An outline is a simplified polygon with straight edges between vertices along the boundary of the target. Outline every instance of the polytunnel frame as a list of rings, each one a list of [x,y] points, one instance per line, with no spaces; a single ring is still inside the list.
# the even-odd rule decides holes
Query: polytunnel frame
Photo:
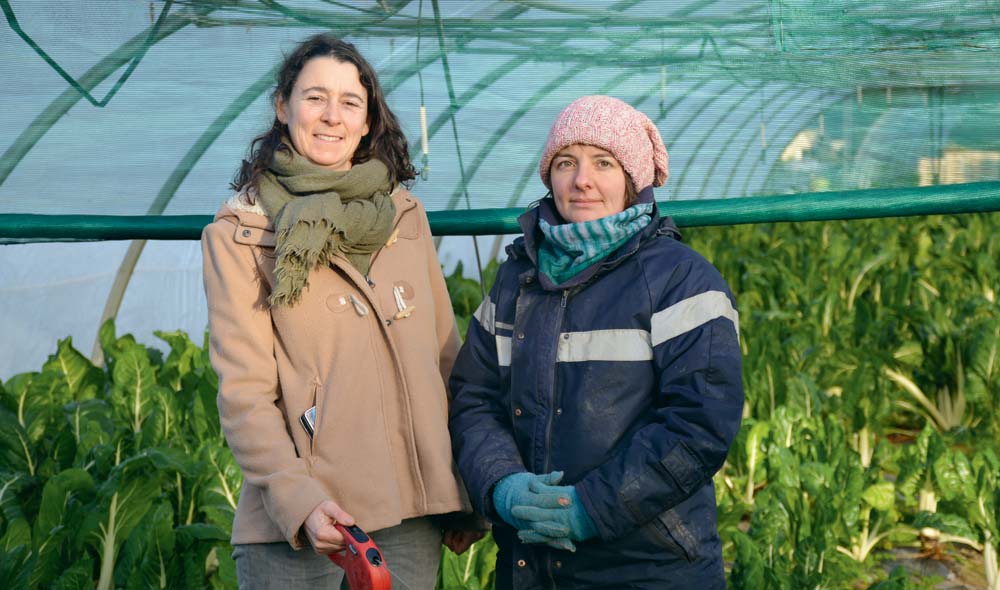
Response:
[[[661,210],[674,216],[680,227],[783,221],[803,221],[1000,210],[1000,182],[918,188],[862,190],[734,199],[703,199],[660,203]],[[114,316],[146,239],[196,239],[211,216],[160,216],[186,177],[222,132],[272,84],[274,67],[232,101],[191,146],[167,178],[145,216],[26,215],[0,214],[0,243],[15,239],[40,241],[134,239],[120,267],[102,320]],[[454,208],[463,195],[469,209],[468,180],[517,121],[536,103],[591,66],[607,65],[602,60],[564,72],[537,90],[527,104],[513,111],[477,152],[466,170],[458,137],[456,114],[486,89],[523,64],[523,55],[511,50],[465,49],[465,53],[499,53],[512,57],[484,75],[457,99],[451,82],[443,26],[437,0],[432,0],[439,47],[420,57],[420,16],[403,26],[417,26],[418,50],[415,62],[383,82],[388,93],[441,58],[449,93],[449,107],[440,113],[428,130],[428,140],[450,120],[453,128],[461,178],[447,205]],[[36,142],[83,96],[89,99],[89,92],[131,59],[125,78],[150,45],[211,14],[217,8],[232,8],[233,3],[196,6],[184,13],[167,15],[168,2],[154,26],[132,38],[81,76],[78,88],[68,88],[16,139],[0,161],[0,185]],[[524,29],[544,20],[544,26],[578,26],[579,20],[552,18],[517,21],[516,17],[532,7],[579,15],[592,26],[604,19],[649,29],[650,19],[634,19],[614,11],[638,5],[643,0],[622,0],[605,9],[580,8],[527,0],[518,0],[517,5],[485,23],[477,19],[452,17],[448,20],[468,27],[451,36],[457,45],[475,28],[472,39],[492,37],[488,29]],[[494,235],[520,233],[515,220],[520,208],[429,212],[434,235]],[[364,27],[375,27],[396,15],[411,0],[394,0],[381,12],[357,8],[367,16],[331,20],[332,13],[288,8],[273,0],[260,0],[262,4],[306,25],[324,27],[348,35]],[[804,105],[789,117],[782,111],[808,91],[789,81],[770,100],[791,92],[793,96],[761,117],[762,149],[768,149],[764,128],[779,115],[787,117],[773,137],[779,137],[811,104]],[[691,23],[687,16],[717,0],[697,0],[664,17],[653,18],[654,24]],[[766,24],[769,17],[743,13],[724,17],[695,17],[703,24]],[[651,66],[687,60],[680,55],[688,44],[638,60],[637,64]],[[702,42],[701,53],[709,41],[718,55],[717,35],[707,31],[671,32],[670,37]],[[752,138],[744,143],[721,191],[726,195],[754,142]],[[748,89],[736,104],[741,105],[767,86],[767,81],[751,86],[735,77],[726,89],[740,84]],[[519,199],[535,168],[532,163],[522,175],[508,204]],[[634,70],[623,72],[604,84],[604,92],[640,73]],[[664,110],[662,99],[656,122],[661,120],[682,101],[679,96]],[[608,40],[626,51],[638,40],[623,43],[608,34]],[[632,103],[635,107],[653,97],[655,86]],[[570,36],[563,31],[549,36],[560,45]],[[757,174],[748,171],[743,183],[743,195]],[[762,175],[765,187],[775,169],[774,161]],[[709,170],[714,171],[727,149],[718,151]],[[700,107],[699,113],[721,98],[718,92]],[[711,133],[707,130],[694,150],[699,153]],[[736,112],[735,108],[715,122],[715,129]],[[821,94],[824,101],[839,94],[829,89]],[[748,124],[760,112],[750,111],[743,120]],[[502,240],[498,236],[491,253],[495,258]],[[709,184],[706,178],[698,195],[705,196]],[[509,32],[496,32],[492,36],[503,41]],[[729,136],[734,140],[743,129],[740,125]],[[7,1],[2,0],[8,19],[12,18]],[[538,63],[537,53],[529,53],[530,61]],[[678,182],[683,184],[689,169],[685,169]],[[696,117],[689,117],[682,128],[690,126]],[[926,11],[927,17],[940,16],[940,12]],[[919,11],[907,14],[919,19]],[[483,11],[502,5],[499,1]],[[702,79],[693,88],[708,83]]]

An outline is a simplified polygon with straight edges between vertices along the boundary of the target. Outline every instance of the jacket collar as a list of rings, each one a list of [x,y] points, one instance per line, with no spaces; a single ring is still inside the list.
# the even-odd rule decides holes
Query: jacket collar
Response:
[[[516,239],[507,249],[508,255],[514,258],[527,257],[533,266],[531,275],[537,275],[540,285],[547,290],[562,290],[580,286],[597,276],[615,267],[638,250],[657,235],[664,235],[680,240],[681,235],[670,216],[661,218],[654,196],[652,187],[646,187],[637,196],[636,203],[651,203],[653,221],[621,246],[616,251],[592,265],[564,283],[553,284],[546,275],[537,272],[537,256],[543,237],[538,226],[540,218],[551,224],[562,224],[566,221],[559,215],[552,196],[545,197],[518,218],[518,222],[524,235]]]

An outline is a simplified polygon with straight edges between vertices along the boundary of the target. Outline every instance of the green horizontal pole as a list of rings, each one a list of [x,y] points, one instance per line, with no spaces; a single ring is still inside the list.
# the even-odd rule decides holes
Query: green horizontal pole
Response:
[[[671,215],[680,227],[690,227],[775,222],[814,221],[1000,211],[1000,182],[981,182],[916,188],[879,189],[736,198],[663,201],[658,204],[663,215]],[[36,215],[30,214],[0,214],[0,243],[147,239],[160,240],[198,240],[202,229],[213,218],[207,215],[159,216]],[[472,210],[433,211],[428,213],[432,231],[436,236],[520,234],[516,220],[524,208],[493,208]]]

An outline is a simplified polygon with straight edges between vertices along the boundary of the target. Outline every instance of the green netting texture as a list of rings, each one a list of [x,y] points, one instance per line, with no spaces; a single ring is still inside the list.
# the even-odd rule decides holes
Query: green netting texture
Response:
[[[331,31],[355,43],[377,69],[391,105],[408,133],[414,164],[423,173],[413,189],[431,211],[523,207],[545,194],[535,167],[549,125],[561,108],[578,96],[603,92],[628,101],[654,119],[670,150],[671,176],[656,198],[668,202],[802,193],[905,188],[1000,180],[1000,5],[996,1],[714,0],[574,2],[567,0],[466,1],[394,0],[352,2],[235,0],[68,3],[56,0],[0,0],[5,23],[0,23],[0,78],[6,81],[0,123],[0,214],[97,215],[211,215],[229,195],[228,185],[251,139],[270,123],[269,91],[280,56],[312,32]]]

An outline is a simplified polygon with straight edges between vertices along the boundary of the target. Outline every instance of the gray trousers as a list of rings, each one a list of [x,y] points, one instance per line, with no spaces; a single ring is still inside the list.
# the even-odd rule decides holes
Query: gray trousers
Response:
[[[240,590],[338,590],[347,586],[343,570],[331,562],[327,556],[316,554],[309,546],[295,552],[287,542],[236,545],[233,553]],[[435,590],[441,553],[442,532],[427,517],[404,520],[400,525],[369,534],[382,551],[386,564],[392,575],[393,590]]]

